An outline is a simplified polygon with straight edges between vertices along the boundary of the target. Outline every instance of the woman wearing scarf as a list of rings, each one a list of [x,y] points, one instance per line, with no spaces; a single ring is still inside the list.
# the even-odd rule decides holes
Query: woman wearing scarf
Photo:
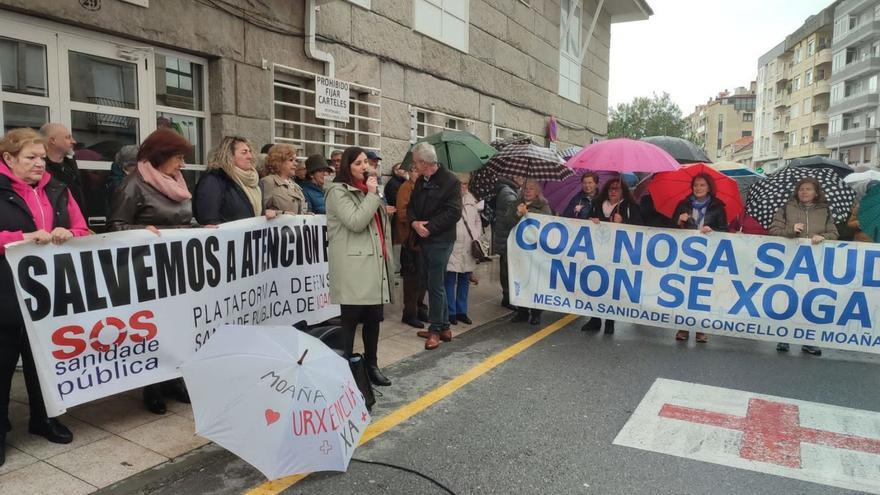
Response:
[[[678,228],[698,230],[703,234],[707,234],[713,231],[727,232],[728,226],[724,203],[716,197],[714,180],[708,174],[700,173],[693,178],[691,184],[691,194],[680,202],[675,209],[672,219],[677,222]],[[676,340],[687,341],[689,337],[689,331],[679,330],[675,335]],[[708,336],[702,332],[696,332],[695,340],[699,343],[704,343],[708,341]]]
[[[625,182],[619,178],[608,180],[593,204],[588,218],[597,224],[603,221],[635,225],[642,225],[641,213],[638,205],[634,199]],[[597,317],[593,317],[581,327],[581,331],[596,331],[600,329],[603,321]],[[606,319],[604,334],[614,334],[615,320]]]
[[[259,184],[259,175],[254,165],[254,156],[249,142],[244,138],[227,136],[222,139],[219,145],[209,157],[208,170],[199,181],[195,191],[193,203],[193,212],[200,225],[216,225],[228,222],[262,215],[263,209],[262,194]],[[265,210],[266,218],[274,218],[275,210]]]
[[[21,359],[30,415],[28,425],[28,433],[42,436],[52,443],[68,444],[74,440],[70,430],[54,418],[49,418],[44,404],[37,370],[15,289],[12,270],[5,256],[6,245],[24,240],[39,245],[61,244],[75,236],[84,236],[89,234],[85,220],[68,187],[46,172],[46,150],[43,137],[32,129],[22,128],[9,131],[0,141],[0,316],[0,421],[0,467],[5,463],[5,448],[6,436],[13,426],[9,419],[10,392],[17,361]]]
[[[391,302],[392,296],[390,285],[393,275],[393,264],[389,258],[391,254],[391,228],[383,201],[378,195],[377,177],[367,173],[370,167],[366,154],[360,147],[350,147],[343,152],[341,164],[334,181],[325,186],[329,255],[330,296],[332,303],[341,305],[341,322],[346,339],[345,353],[347,358],[352,358],[356,326],[362,324],[365,363],[370,380],[374,385],[387,386],[392,384],[378,367],[377,352],[383,305]]]
[[[521,219],[526,217],[529,213],[551,215],[552,211],[546,199],[544,198],[541,187],[539,182],[532,180],[526,180],[518,199],[515,204],[505,212],[498,212],[507,218],[507,224],[513,225],[511,231],[515,230],[515,225],[519,223]],[[542,310],[519,307],[510,322],[521,322],[528,321],[531,325],[536,325],[540,324]]]
[[[805,177],[796,184],[793,197],[776,212],[769,229],[770,235],[780,236],[790,238],[803,238],[810,239],[813,245],[818,244],[825,240],[837,240],[839,235],[829,207],[818,181],[812,177]],[[803,344],[802,351],[815,356],[820,356],[822,352],[818,347]],[[789,344],[780,342],[777,346],[778,351],[786,353],[789,349]]]
[[[192,149],[192,145],[183,137],[171,129],[161,128],[149,135],[138,150],[136,167],[115,191],[111,204],[111,214],[107,223],[111,231],[146,229],[160,236],[158,229],[191,228],[192,212],[192,196],[180,171],[184,166],[184,156]],[[181,378],[157,384],[149,385],[143,389],[143,401],[146,409],[155,414],[166,414],[165,395],[185,403],[190,403],[188,393]]]

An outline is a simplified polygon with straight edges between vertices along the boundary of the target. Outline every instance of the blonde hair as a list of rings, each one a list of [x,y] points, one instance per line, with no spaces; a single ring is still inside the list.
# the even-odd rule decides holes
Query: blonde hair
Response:
[[[8,131],[0,142],[0,158],[5,153],[9,153],[14,156],[18,155],[24,147],[35,144],[45,145],[45,139],[36,131],[30,128],[18,128]]]
[[[297,149],[294,145],[283,143],[285,144],[276,144],[271,147],[266,155],[265,164],[265,170],[267,174],[278,174],[283,163],[288,160],[296,160],[297,154]]]
[[[538,198],[542,201],[546,202],[546,198],[544,197],[542,185],[539,181],[531,179],[527,179],[522,187],[520,194],[520,199],[524,198],[525,190],[527,188],[530,186],[534,186],[538,192]]]
[[[458,178],[460,182],[466,184],[470,182],[471,174],[468,172],[455,172],[454,175]]]
[[[220,169],[226,171],[231,170],[234,166],[234,160],[235,146],[240,143],[243,143],[253,150],[251,144],[246,138],[233,136],[225,136],[218,145],[211,153],[208,160],[207,170]]]

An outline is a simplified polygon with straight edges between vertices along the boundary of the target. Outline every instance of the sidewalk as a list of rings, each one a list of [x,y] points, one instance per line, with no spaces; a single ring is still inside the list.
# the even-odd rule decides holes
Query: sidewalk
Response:
[[[72,408],[61,419],[74,432],[74,442],[67,445],[49,443],[42,438],[27,433],[27,396],[21,374],[17,372],[13,385],[10,413],[13,429],[7,436],[6,464],[0,467],[0,492],[20,495],[31,494],[76,495],[90,493],[180,456],[210,442],[194,434],[193,413],[189,405],[169,400],[167,414],[160,416],[151,414],[141,405],[140,390],[131,391]],[[469,313],[474,325],[459,324],[452,329],[458,335],[510,312],[499,305],[498,258],[480,265],[475,273],[481,282],[470,289]],[[416,329],[400,322],[401,308],[400,303],[386,306],[379,347],[379,365],[383,367],[424,351],[424,340],[415,336]],[[356,339],[356,349],[363,348],[359,335]],[[401,300],[399,286],[397,301]]]

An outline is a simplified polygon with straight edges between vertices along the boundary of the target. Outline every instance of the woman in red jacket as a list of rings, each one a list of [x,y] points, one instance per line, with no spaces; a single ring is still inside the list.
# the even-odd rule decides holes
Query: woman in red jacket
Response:
[[[30,410],[29,432],[44,437],[53,443],[71,443],[73,433],[54,418],[48,419],[33,358],[14,286],[11,268],[5,256],[6,245],[18,241],[31,241],[37,244],[62,243],[75,236],[86,236],[89,232],[82,214],[66,185],[52,178],[46,171],[46,152],[42,137],[32,129],[15,129],[6,134],[0,142],[0,316],[0,429],[0,465],[5,463],[5,441],[7,432],[12,429],[8,414],[11,384],[17,362],[21,357]]]

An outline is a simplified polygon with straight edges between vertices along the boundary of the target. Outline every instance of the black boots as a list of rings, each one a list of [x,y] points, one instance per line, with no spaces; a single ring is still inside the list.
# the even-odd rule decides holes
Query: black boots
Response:
[[[600,329],[602,325],[601,319],[596,317],[591,317],[590,320],[581,327],[581,331],[596,331]]]
[[[53,417],[40,420],[31,420],[29,424],[29,433],[42,436],[52,443],[67,444],[72,442],[73,436],[70,430]]]
[[[154,385],[149,385],[143,388],[143,402],[146,409],[153,414],[162,415],[167,412],[165,401],[162,395],[160,384],[152,384]]]
[[[613,334],[614,332],[615,322],[614,320],[606,319],[605,322],[605,328],[604,333],[607,334]]]
[[[380,386],[390,386],[392,383],[381,371],[376,365],[367,365],[367,373],[371,382],[375,385]]]
[[[183,379],[179,378],[160,383],[160,389],[163,396],[171,398],[179,402],[187,404],[191,403],[188,392]]]

